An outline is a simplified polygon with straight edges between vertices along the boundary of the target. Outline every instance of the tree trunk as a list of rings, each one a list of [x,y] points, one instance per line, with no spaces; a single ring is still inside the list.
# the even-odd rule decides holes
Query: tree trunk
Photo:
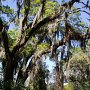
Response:
[[[7,59],[5,68],[4,73],[4,90],[12,90],[11,87],[11,85],[13,81],[13,70],[14,72],[13,62],[11,58],[10,58],[8,59]]]
[[[45,81],[45,72],[44,72],[41,59],[39,61],[39,58],[37,62],[36,69],[35,76],[33,80],[34,80],[34,84],[33,84],[35,88],[35,90],[47,90],[47,89]]]
[[[63,74],[62,65],[59,63],[58,58],[58,54],[55,53],[55,57],[56,69],[56,90],[63,90]]]

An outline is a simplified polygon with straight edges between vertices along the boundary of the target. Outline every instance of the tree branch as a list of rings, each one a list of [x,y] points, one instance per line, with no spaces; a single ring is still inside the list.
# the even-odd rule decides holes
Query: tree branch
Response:
[[[40,8],[36,15],[34,19],[31,27],[35,27],[33,26],[38,22],[40,18],[43,13],[45,5],[46,0],[42,0]]]
[[[49,22],[50,22],[60,17],[60,13],[59,13],[55,15],[51,17],[51,16],[45,18],[41,21],[36,24],[36,25],[33,26],[35,27],[32,27],[28,34],[25,36],[26,37],[22,39],[21,43],[17,43],[15,47],[14,47],[12,52],[14,53],[18,52],[16,51],[18,50],[27,43],[27,42],[32,35],[42,26],[48,23]],[[64,7],[67,5],[65,4],[69,4],[73,5],[76,1],[77,0],[71,0],[71,1],[62,5]],[[28,24],[28,28],[31,28],[29,26]]]

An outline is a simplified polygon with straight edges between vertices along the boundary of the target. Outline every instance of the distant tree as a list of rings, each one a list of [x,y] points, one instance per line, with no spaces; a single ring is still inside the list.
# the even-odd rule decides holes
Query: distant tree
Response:
[[[82,90],[86,90],[90,89],[90,84],[89,86],[90,80],[90,58],[87,53],[90,53],[88,52],[84,52],[81,50],[79,49],[81,48],[76,48],[78,49],[74,50],[73,54],[70,60],[69,61],[66,71],[67,73],[66,77],[67,75],[67,79],[69,82],[73,82],[74,84],[74,86],[75,90],[79,90],[77,89]]]

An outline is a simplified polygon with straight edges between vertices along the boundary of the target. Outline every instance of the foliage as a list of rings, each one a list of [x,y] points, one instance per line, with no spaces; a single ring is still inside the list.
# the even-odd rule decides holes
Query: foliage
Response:
[[[15,30],[9,30],[8,32],[9,44],[11,51],[12,49],[16,43],[17,39],[18,35],[19,37],[20,32],[18,30],[14,29]]]
[[[41,43],[43,44],[39,44],[37,47],[37,48],[39,51],[44,50],[49,47],[49,44],[47,43]]]
[[[9,87],[10,82],[11,82],[11,86],[12,90],[25,90],[27,88],[22,84],[22,80],[19,80],[15,86],[14,83],[11,81],[9,81],[6,83],[6,87]],[[3,83],[5,82],[1,81],[0,82],[0,90],[5,90],[4,85]]]
[[[74,86],[73,83],[69,83],[65,85],[64,86],[64,90],[74,90]]]
[[[8,15],[6,16],[9,16],[13,14],[14,12],[13,8],[12,10],[8,5],[4,6],[5,5],[2,6],[3,8],[0,7],[0,10],[4,12],[1,12]]]
[[[45,7],[45,15],[48,16],[49,16],[56,13],[58,10],[58,8],[56,8],[60,6],[59,5],[56,1],[54,2],[53,2],[50,0],[48,0]]]
[[[90,68],[89,70],[90,64],[90,58],[87,53],[88,52],[83,52],[82,50],[78,49],[75,50],[77,51],[74,51],[72,56],[70,60],[69,61],[68,66],[66,72],[69,74],[66,75],[69,81],[72,81],[74,84],[74,88],[76,88],[76,90],[78,90],[79,87],[79,90],[86,90],[90,89],[90,84],[89,86],[90,81],[89,83],[90,75],[89,77]]]

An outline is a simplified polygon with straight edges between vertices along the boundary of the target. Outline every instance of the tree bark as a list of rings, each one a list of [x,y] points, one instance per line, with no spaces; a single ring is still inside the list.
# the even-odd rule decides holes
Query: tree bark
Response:
[[[55,57],[56,69],[56,90],[63,90],[63,73],[62,66],[59,62],[58,59],[58,53],[57,55],[55,51]]]
[[[13,65],[13,61],[10,57],[9,59],[7,59],[5,68],[4,73],[4,90],[12,90],[12,86],[11,85],[13,82],[13,73],[14,69]]]
[[[13,72],[14,68],[13,65],[13,61],[12,57],[15,58],[13,56],[15,55],[12,55],[9,49],[9,45],[7,32],[6,27],[3,23],[3,22],[0,18],[0,25],[1,23],[0,28],[1,26],[0,30],[1,28],[2,39],[3,45],[5,52],[6,62],[5,60],[4,74],[4,90],[12,90],[11,87],[11,83],[13,80]]]

